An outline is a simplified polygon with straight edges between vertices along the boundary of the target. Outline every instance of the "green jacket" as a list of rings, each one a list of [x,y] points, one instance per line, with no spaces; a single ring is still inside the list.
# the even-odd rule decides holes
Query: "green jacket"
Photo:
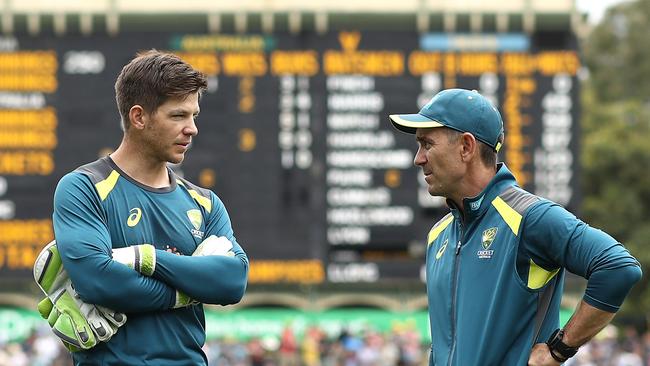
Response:
[[[213,192],[198,187],[168,171],[172,185],[165,188],[147,187],[134,180],[122,171],[107,157],[79,168],[61,179],[55,192],[53,222],[55,235],[63,264],[81,299],[88,303],[101,305],[126,314],[128,320],[107,343],[102,343],[87,351],[73,354],[75,365],[156,365],[164,366],[207,365],[207,358],[202,349],[205,341],[205,322],[202,304],[174,308],[178,289],[200,303],[225,305],[238,302],[243,296],[246,286],[248,267],[247,256],[236,241],[228,214],[222,202]],[[154,274],[149,278],[111,259],[112,248],[148,243],[156,246],[156,265]],[[190,257],[199,244],[210,235],[225,236],[233,243],[235,257],[216,256]]]
[[[559,325],[559,311],[565,269],[589,279],[584,300],[594,307],[611,312],[617,311],[632,285],[642,277],[639,264],[620,243],[605,233],[589,226],[558,205],[527,192],[517,186],[514,178],[505,165],[499,164],[497,174],[481,194],[463,201],[465,218],[450,201],[451,212],[434,225],[428,236],[426,273],[432,343],[430,365],[487,366],[526,365],[534,342],[544,342]],[[541,297],[546,290],[550,299],[546,308],[540,307]],[[537,322],[535,317],[539,311],[543,312]]]

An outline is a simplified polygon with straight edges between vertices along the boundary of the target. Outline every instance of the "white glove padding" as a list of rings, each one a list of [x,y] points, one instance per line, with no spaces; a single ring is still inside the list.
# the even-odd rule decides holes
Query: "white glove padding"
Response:
[[[118,328],[125,324],[127,319],[126,315],[105,307],[86,303],[81,300],[78,294],[74,289],[70,280],[69,279],[65,289],[70,294],[77,304],[81,312],[85,317],[99,341],[104,342],[108,341],[116,333]]]
[[[207,238],[197,247],[192,256],[210,256],[214,255],[234,257],[233,245],[226,237],[222,236],[218,237],[214,235],[212,235]]]

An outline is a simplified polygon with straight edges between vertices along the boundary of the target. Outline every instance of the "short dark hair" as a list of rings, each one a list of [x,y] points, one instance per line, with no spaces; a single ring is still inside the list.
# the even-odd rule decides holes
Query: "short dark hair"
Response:
[[[484,165],[488,167],[492,167],[496,166],[497,162],[497,153],[494,148],[483,142],[478,140],[479,154],[481,160]],[[462,133],[456,130],[450,128],[446,128],[448,141],[450,144],[458,141],[461,137]],[[498,141],[502,143],[502,137],[500,137]]]
[[[174,54],[162,52],[154,49],[138,53],[135,58],[123,67],[117,78],[115,85],[116,100],[121,119],[121,127],[125,132],[129,125],[129,112],[133,105],[141,105],[146,113],[153,113],[170,98],[177,97],[183,98],[197,92],[201,94],[207,87],[207,80],[204,74],[198,71]]]
[[[490,167],[495,167],[497,163],[497,158],[498,153],[496,152],[494,148],[484,143],[479,141],[479,153],[482,161],[485,166]]]

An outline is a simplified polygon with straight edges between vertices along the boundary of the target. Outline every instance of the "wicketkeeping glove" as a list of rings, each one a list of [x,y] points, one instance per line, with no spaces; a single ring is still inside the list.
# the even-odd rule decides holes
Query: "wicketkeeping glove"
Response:
[[[218,237],[214,235],[211,235],[202,242],[195,250],[192,256],[202,256],[217,255],[234,257],[233,246],[231,242],[227,238],[222,236]]]
[[[46,296],[38,305],[38,310],[42,317],[47,320],[53,331],[63,342],[67,349],[72,352],[89,349],[95,346],[98,342],[107,341],[114,335],[119,327],[125,324],[127,319],[125,315],[104,307],[85,303],[79,297],[74,289],[66,271],[63,267],[55,241],[51,241],[39,254],[34,264],[34,277],[37,283]]]
[[[114,249],[112,250],[113,260],[124,264],[142,274],[148,276],[154,275],[156,261],[156,255],[155,246],[148,244],[143,244]]]

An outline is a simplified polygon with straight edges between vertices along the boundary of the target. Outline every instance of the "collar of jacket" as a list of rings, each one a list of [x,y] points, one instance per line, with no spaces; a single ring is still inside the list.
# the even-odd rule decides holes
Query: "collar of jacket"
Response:
[[[483,215],[491,205],[493,200],[507,187],[517,184],[515,178],[504,163],[497,163],[497,171],[495,175],[481,193],[474,197],[468,197],[463,199],[464,212],[464,223],[468,224],[472,222]],[[456,219],[463,217],[460,211],[453,201],[447,199],[447,204],[450,208],[452,213]]]

